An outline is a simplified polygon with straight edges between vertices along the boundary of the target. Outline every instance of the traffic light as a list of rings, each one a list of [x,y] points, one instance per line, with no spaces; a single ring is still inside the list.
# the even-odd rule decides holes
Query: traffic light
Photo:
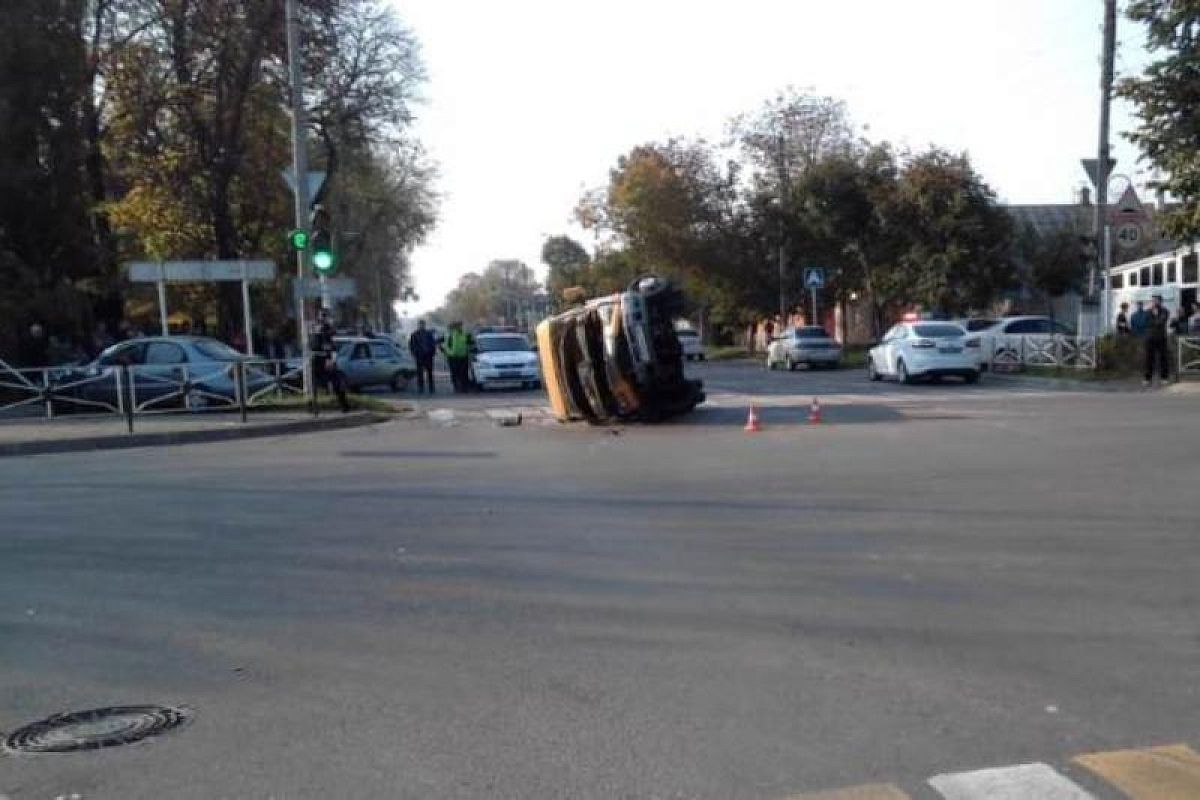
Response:
[[[311,236],[312,260],[313,267],[318,275],[326,276],[333,274],[336,270],[336,259],[333,247],[329,214],[320,206],[314,206],[310,224]]]
[[[291,247],[297,251],[305,251],[308,247],[310,238],[308,231],[298,228],[292,230],[288,236],[288,240]]]

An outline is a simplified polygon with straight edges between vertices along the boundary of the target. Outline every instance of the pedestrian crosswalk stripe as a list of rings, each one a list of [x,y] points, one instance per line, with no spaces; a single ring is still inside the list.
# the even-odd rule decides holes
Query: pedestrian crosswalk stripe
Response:
[[[927,782],[947,800],[1096,800],[1093,796],[1043,762],[935,776]]]
[[[787,800],[910,800],[910,796],[891,784],[871,784],[834,790],[803,794],[790,796]]]
[[[1122,790],[1134,800],[1195,800],[1200,797],[1200,754],[1184,744],[1139,750],[1128,750],[1091,754],[1078,757],[1075,762],[1087,768]]]

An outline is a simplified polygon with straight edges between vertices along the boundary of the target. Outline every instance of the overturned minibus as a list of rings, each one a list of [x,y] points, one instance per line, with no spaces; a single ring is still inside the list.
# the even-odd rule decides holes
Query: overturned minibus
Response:
[[[673,323],[684,311],[683,293],[663,279],[653,275],[636,279],[624,292],[590,300],[540,323],[536,331],[544,382],[553,412],[560,421],[585,420],[596,423],[620,421],[654,422],[691,411],[705,399],[702,382],[685,378],[683,354]]]

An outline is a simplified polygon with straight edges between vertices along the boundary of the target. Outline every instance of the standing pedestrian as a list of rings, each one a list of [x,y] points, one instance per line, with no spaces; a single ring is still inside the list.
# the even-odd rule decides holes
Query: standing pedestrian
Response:
[[[1118,336],[1128,336],[1132,333],[1128,311],[1129,307],[1128,302],[1122,302],[1116,318],[1116,332]]]
[[[418,320],[417,329],[409,336],[409,349],[417,366],[418,393],[424,393],[427,383],[429,395],[435,393],[433,370],[437,344],[432,332],[427,328],[424,320]]]
[[[311,344],[313,372],[316,386],[326,388],[336,396],[342,413],[347,413],[350,409],[345,387],[345,380],[337,364],[337,346],[334,341],[335,329],[331,323],[328,310],[322,308],[318,313],[317,323],[314,330]]]
[[[1187,308],[1181,304],[1177,309],[1170,323],[1170,329],[1173,334],[1177,336],[1183,336],[1187,335],[1189,324],[1189,316]]]
[[[1170,314],[1162,304],[1162,295],[1153,295],[1151,309],[1145,313],[1147,319],[1145,337],[1145,363],[1144,386],[1151,387],[1154,370],[1157,362],[1160,380],[1163,384],[1169,380],[1169,373],[1167,339],[1167,332],[1170,319]]]
[[[1146,332],[1148,323],[1148,313],[1145,308],[1143,301],[1139,300],[1136,303],[1136,309],[1133,313],[1130,319],[1130,325],[1132,334],[1139,337],[1144,336]]]
[[[469,389],[468,367],[469,351],[469,338],[463,329],[462,322],[451,322],[442,349],[447,361],[455,393],[466,393]]]

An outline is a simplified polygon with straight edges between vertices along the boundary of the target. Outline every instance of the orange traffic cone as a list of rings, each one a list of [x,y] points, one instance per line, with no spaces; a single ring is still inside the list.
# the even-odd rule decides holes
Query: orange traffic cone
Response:
[[[756,433],[761,431],[761,428],[758,415],[755,404],[752,402],[750,405],[747,421],[743,431],[750,433]]]
[[[817,424],[822,422],[822,414],[819,401],[818,399],[814,397],[810,409],[808,420],[810,424]]]

